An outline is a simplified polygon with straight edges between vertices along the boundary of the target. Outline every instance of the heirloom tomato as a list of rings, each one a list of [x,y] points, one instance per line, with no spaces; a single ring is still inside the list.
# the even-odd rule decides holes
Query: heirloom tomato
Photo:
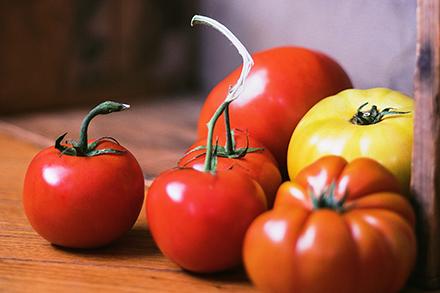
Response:
[[[286,157],[289,140],[295,127],[304,114],[317,102],[321,99],[345,89],[352,87],[351,81],[340,65],[326,55],[309,49],[297,47],[280,47],[258,52],[253,55],[255,63],[245,83],[243,91],[239,98],[230,107],[231,123],[237,128],[248,131],[250,135],[267,147],[275,156],[284,174],[286,167]],[[215,111],[223,101],[228,92],[230,87],[237,79],[240,73],[239,67],[212,89],[202,108],[198,123],[198,138],[203,138],[207,136],[206,124]],[[215,135],[221,135],[226,131],[222,122],[216,128]]]
[[[252,223],[247,232],[244,244],[244,264],[251,279],[263,292],[276,292],[377,293],[398,292],[404,285],[414,265],[416,252],[416,239],[414,231],[415,215],[407,199],[398,193],[399,187],[397,180],[390,172],[376,161],[368,158],[358,158],[349,163],[341,157],[327,155],[299,172],[293,181],[283,183],[278,191],[274,209],[261,215]]]
[[[129,230],[135,222],[140,212],[144,197],[144,181],[142,171],[137,161],[130,152],[110,138],[103,138],[88,142],[87,137],[87,130],[89,122],[94,116],[127,109],[128,105],[111,102],[104,102],[92,110],[84,120],[82,125],[80,141],[67,145],[60,144],[66,134],[59,137],[54,146],[44,149],[35,156],[28,167],[24,181],[23,202],[25,213],[30,223],[37,233],[50,242],[57,245],[74,248],[90,248],[105,245],[119,237]]]
[[[322,100],[313,107],[302,119],[292,135],[288,151],[288,169],[290,178],[294,178],[300,170],[322,156],[331,154],[342,156],[349,161],[359,157],[369,157],[376,160],[390,170],[398,179],[405,193],[408,192],[410,176],[411,156],[413,137],[413,100],[399,92],[384,88],[375,88],[366,90],[350,89]]]

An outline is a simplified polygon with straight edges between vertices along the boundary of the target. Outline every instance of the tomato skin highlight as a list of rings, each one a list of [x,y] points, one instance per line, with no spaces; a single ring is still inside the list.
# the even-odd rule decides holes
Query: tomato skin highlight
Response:
[[[278,47],[252,54],[255,63],[247,79],[244,90],[240,97],[230,105],[231,125],[242,130],[248,130],[250,135],[265,145],[276,157],[282,171],[286,169],[286,157],[289,140],[295,127],[304,114],[317,102],[323,98],[348,88],[352,87],[351,81],[340,65],[326,55],[309,49],[297,47]],[[208,96],[202,108],[198,123],[198,138],[206,137],[207,132],[206,127],[207,122],[226,96],[230,86],[234,84],[240,73],[239,67],[216,85]],[[224,121],[222,117],[216,127],[216,136],[224,135]]]
[[[169,258],[184,269],[195,272],[206,273],[226,270],[239,265],[242,260],[242,245],[245,232],[252,221],[260,214],[266,210],[266,201],[264,193],[259,185],[247,176],[240,173],[220,170],[215,174],[202,172],[189,168],[169,170],[163,173],[154,180],[148,192],[146,202],[146,209],[148,222],[151,233],[161,251]]]
[[[414,103],[413,99],[399,92],[384,88],[374,88],[365,90],[353,89],[343,91],[333,96],[328,97],[320,101],[307,112],[299,123],[292,135],[288,150],[288,170],[290,179],[295,178],[299,171],[321,157],[328,155],[336,155],[344,157],[348,161],[361,157],[368,157],[377,161],[392,172],[399,180],[402,190],[405,194],[409,194],[409,187],[411,168],[411,161],[413,138],[413,125]],[[405,114],[385,116],[382,120],[374,124],[364,125],[353,124],[350,120],[357,112],[359,107],[366,102],[365,111],[374,105],[381,111],[390,107],[397,111],[409,111]]]
[[[279,172],[277,161],[267,148],[255,139],[236,129],[234,130],[234,139],[237,149],[244,148],[248,145],[249,148],[263,148],[260,150],[246,153],[242,158],[235,158],[217,157],[217,170],[228,170],[240,172],[249,176],[261,185],[267,198],[268,207],[272,207],[275,199],[275,195],[282,180],[280,170]],[[191,167],[196,169],[202,171],[204,167],[204,162],[206,155],[206,149],[191,152],[186,154],[178,163],[178,167]],[[188,148],[187,152],[195,148],[206,144],[206,139],[201,139]],[[226,141],[225,136],[220,136],[217,141],[218,145],[224,146]]]
[[[341,157],[325,156],[303,169],[293,181],[284,183],[280,186],[273,210],[263,213],[251,225],[246,234],[243,251],[245,267],[253,283],[264,292],[297,292],[360,293],[375,292],[380,293],[397,292],[402,289],[415,263],[416,249],[416,239],[414,229],[415,217],[413,209],[405,197],[395,192],[398,186],[397,179],[386,169],[378,163],[368,158],[360,158],[350,163]],[[317,196],[333,182],[335,182],[334,197],[339,201],[344,193],[348,196],[342,210],[337,210],[330,206],[315,207],[310,191],[315,189]],[[358,182],[382,185],[373,188],[367,184],[363,190],[356,189]]]
[[[111,148],[124,151],[124,153],[113,155],[108,154],[92,157],[82,157],[63,155],[53,147],[46,148],[37,154],[30,163],[24,180],[23,199],[25,213],[34,230],[48,241],[57,245],[74,248],[92,248],[106,245],[123,235],[131,228],[137,219],[141,209],[144,197],[144,181],[142,171],[138,163],[132,154],[121,146],[115,143],[106,141],[101,143],[97,149]]]

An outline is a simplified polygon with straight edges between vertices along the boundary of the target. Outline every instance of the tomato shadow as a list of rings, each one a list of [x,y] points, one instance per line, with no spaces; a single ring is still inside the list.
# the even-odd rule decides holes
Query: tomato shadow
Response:
[[[109,245],[97,248],[87,249],[67,248],[52,244],[52,247],[61,253],[69,255],[69,258],[74,257],[76,263],[85,263],[93,265],[100,265],[131,268],[132,267],[161,271],[169,271],[186,274],[196,279],[209,282],[218,289],[229,288],[231,284],[251,284],[242,266],[223,272],[205,274],[190,272],[180,268],[164,256],[156,245],[152,236],[145,222],[136,225],[128,232],[119,239]],[[154,259],[154,265],[151,264]]]
[[[222,272],[212,273],[206,274],[190,272],[185,270],[184,271],[188,274],[197,279],[201,279],[212,282],[217,289],[222,289],[222,284],[246,284],[250,283],[250,281],[246,274],[245,269],[241,266],[236,268]]]
[[[86,249],[72,248],[68,248],[52,244],[55,249],[68,253],[86,257],[89,256],[95,258],[105,258],[109,257],[118,258],[139,258],[160,255],[161,253],[159,249],[156,245],[151,234],[146,225],[137,225],[121,237],[108,245],[102,247]]]

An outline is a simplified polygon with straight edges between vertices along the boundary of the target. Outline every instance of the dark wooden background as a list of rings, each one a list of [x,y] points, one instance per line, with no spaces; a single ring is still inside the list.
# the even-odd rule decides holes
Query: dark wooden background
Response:
[[[104,96],[117,97],[126,97],[148,96],[153,93],[169,93],[194,88],[196,64],[194,40],[196,34],[190,32],[189,22],[194,10],[195,0],[176,0],[172,1],[136,0],[64,0],[16,1],[0,0],[0,104],[0,114],[52,108],[68,105],[94,104]]]

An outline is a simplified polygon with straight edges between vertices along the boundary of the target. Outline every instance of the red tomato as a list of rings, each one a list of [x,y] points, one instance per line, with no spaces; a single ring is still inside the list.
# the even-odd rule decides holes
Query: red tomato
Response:
[[[266,146],[276,157],[283,173],[286,169],[286,158],[289,141],[294,129],[299,121],[310,108],[321,99],[337,93],[342,90],[352,87],[350,79],[341,67],[331,58],[321,53],[304,48],[292,47],[281,47],[259,52],[253,55],[255,63],[246,81],[244,91],[230,106],[231,124],[237,128],[249,131],[250,135]],[[200,139],[207,136],[206,124],[219,106],[224,100],[231,85],[235,84],[241,71],[239,67],[213,88],[203,105],[198,123],[198,134]],[[223,117],[216,128],[216,135],[221,136],[224,132],[224,126]]]
[[[395,193],[399,189],[397,180],[390,172],[377,162],[366,158],[356,159],[349,164],[341,157],[330,156],[322,158],[300,172],[294,181],[284,183],[278,191],[274,209],[259,216],[251,225],[246,235],[244,246],[244,261],[248,274],[257,287],[267,292],[274,292],[379,293],[398,292],[404,285],[414,265],[416,250],[416,240],[414,230],[415,215],[409,203],[402,195]],[[342,199],[345,193],[347,202]]]
[[[67,247],[80,248],[98,247],[109,243],[128,231],[134,224],[140,212],[144,196],[144,181],[142,171],[134,156],[124,148],[114,142],[101,142],[97,149],[104,149],[109,148],[126,151],[121,154],[109,154],[92,157],[81,157],[66,155],[60,155],[60,151],[52,147],[46,148],[35,156],[28,168],[24,181],[23,202],[26,214],[33,228],[43,237],[51,243]]]
[[[201,172],[194,169],[175,169],[163,173],[154,180],[148,192],[146,200],[146,209],[149,228],[160,250],[168,257],[183,268],[195,272],[212,272],[225,270],[237,266],[241,263],[243,238],[248,227],[255,217],[266,210],[266,202],[263,191],[258,184],[247,176],[238,172],[224,171],[219,170],[214,174],[207,172]]]
[[[273,205],[276,192],[281,182],[281,175],[276,160],[267,148],[257,141],[235,128],[234,135],[235,144],[237,149],[246,148],[247,145],[250,148],[262,148],[262,150],[255,151],[246,153],[243,157],[237,158],[217,157],[217,170],[229,170],[229,169],[243,173],[249,176],[261,185],[265,193],[269,208]],[[178,167],[191,167],[201,171],[203,170],[206,151],[206,148],[188,153],[178,163]],[[188,150],[189,151],[197,147],[206,145],[206,139],[202,139],[193,144]],[[224,135],[219,137],[218,146],[224,146],[226,140]]]
[[[55,146],[49,147],[38,153],[30,163],[24,180],[23,201],[25,212],[34,230],[51,243],[72,248],[89,248],[105,245],[119,237],[130,229],[135,222],[141,210],[144,196],[144,181],[142,171],[134,156],[112,139],[99,139],[93,142],[88,142],[87,131],[89,124],[94,117],[128,109],[129,105],[110,101],[106,101],[93,108],[82,122],[79,141],[73,142],[69,145],[62,145],[61,142],[66,134],[59,137],[56,141]]]

